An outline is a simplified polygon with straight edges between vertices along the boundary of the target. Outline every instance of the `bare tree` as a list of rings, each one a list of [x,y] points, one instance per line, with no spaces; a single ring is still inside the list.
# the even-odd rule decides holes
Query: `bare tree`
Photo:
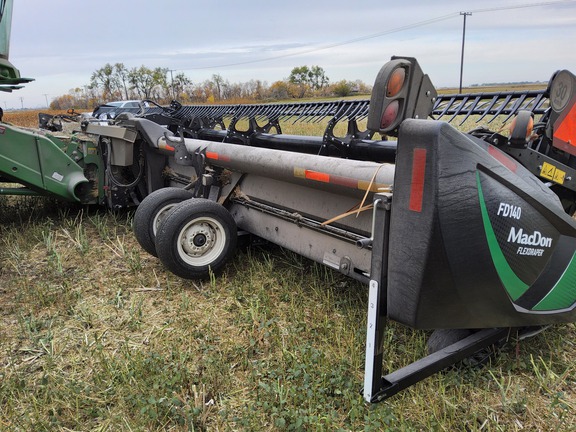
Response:
[[[114,67],[108,63],[101,68],[95,71],[91,76],[90,86],[102,89],[102,98],[107,99],[112,98],[115,90],[114,73]]]
[[[166,77],[168,70],[167,68],[160,68],[150,69],[144,66],[131,69],[128,74],[128,79],[130,83],[136,91],[140,99],[148,99],[152,97],[155,89],[160,88],[165,88],[167,81]],[[154,94],[158,100],[162,96],[157,93]]]
[[[130,99],[129,90],[129,72],[123,63],[116,63],[113,68],[113,78],[115,82],[116,86],[123,94],[124,99]]]

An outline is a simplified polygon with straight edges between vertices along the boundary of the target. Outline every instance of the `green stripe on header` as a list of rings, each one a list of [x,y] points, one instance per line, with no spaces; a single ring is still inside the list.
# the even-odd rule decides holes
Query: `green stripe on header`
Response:
[[[529,286],[520,279],[514,272],[508,263],[499,245],[491,223],[488,214],[482,190],[479,171],[476,174],[480,206],[483,223],[490,252],[495,268],[502,283],[506,291],[513,301],[517,300],[521,296],[526,292]]]
[[[532,309],[538,311],[549,311],[569,308],[574,304],[576,297],[576,253],[575,253],[566,269],[549,293]]]

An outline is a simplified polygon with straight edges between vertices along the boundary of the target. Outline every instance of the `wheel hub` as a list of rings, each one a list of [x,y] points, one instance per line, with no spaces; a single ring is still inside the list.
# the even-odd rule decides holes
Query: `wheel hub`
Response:
[[[205,235],[201,233],[202,234],[198,234],[194,237],[193,242],[194,246],[199,247],[201,247],[205,245],[207,241],[207,239]]]
[[[215,240],[215,234],[211,227],[206,223],[198,223],[189,228],[182,239],[182,247],[187,254],[191,256],[197,257],[202,255],[208,251],[213,247]]]

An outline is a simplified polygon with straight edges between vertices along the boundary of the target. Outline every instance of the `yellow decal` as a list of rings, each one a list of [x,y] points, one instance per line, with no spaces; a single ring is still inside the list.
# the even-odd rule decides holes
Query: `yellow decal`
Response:
[[[544,162],[541,169],[540,176],[549,180],[551,180],[559,184],[563,184],[565,180],[566,172],[561,170],[550,163]]]
[[[305,172],[306,170],[304,168],[294,167],[294,176],[298,178],[305,178]]]

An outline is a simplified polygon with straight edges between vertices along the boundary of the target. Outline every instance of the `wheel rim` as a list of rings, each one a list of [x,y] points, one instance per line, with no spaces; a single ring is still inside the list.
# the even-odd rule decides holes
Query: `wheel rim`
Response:
[[[172,203],[165,206],[157,212],[153,219],[152,224],[152,230],[155,237],[161,224],[165,219],[170,212],[178,203]]]
[[[178,254],[183,261],[193,266],[206,266],[211,264],[221,255],[225,248],[226,242],[224,227],[220,222],[212,218],[206,217],[201,217],[188,222],[179,233],[177,245]]]

